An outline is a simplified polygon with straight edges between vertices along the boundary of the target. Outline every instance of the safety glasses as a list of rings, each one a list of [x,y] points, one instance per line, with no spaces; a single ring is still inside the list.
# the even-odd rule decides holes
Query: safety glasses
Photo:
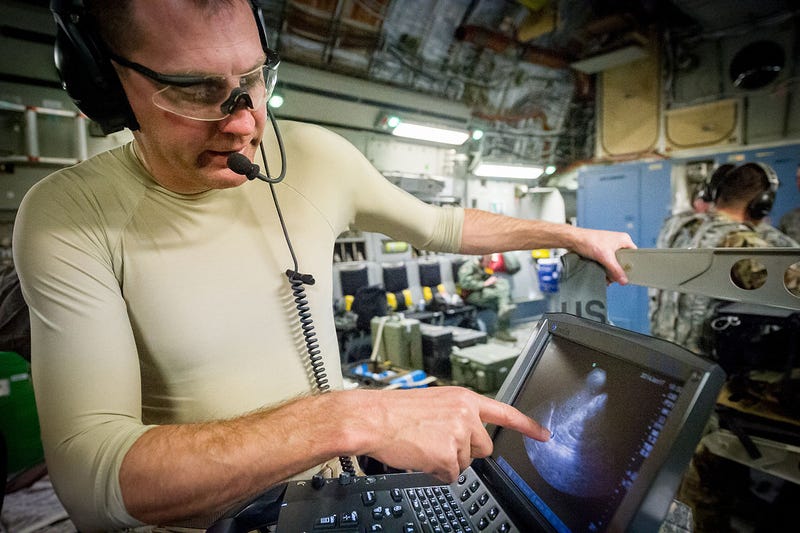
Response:
[[[166,111],[190,119],[204,121],[217,121],[228,117],[242,104],[251,109],[259,108],[265,105],[275,86],[280,59],[275,51],[267,49],[264,64],[246,73],[234,75],[208,75],[200,76],[163,74],[110,52],[110,58],[121,66],[132,69],[162,86],[152,96],[153,104]]]

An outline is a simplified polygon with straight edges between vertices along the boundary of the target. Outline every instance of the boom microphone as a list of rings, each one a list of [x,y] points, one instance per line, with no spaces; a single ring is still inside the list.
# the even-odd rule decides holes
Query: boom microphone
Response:
[[[227,165],[229,169],[238,174],[246,176],[248,180],[252,180],[258,178],[265,181],[269,181],[266,177],[260,174],[260,168],[257,164],[253,163],[244,155],[238,152],[235,152],[230,154],[227,160]]]

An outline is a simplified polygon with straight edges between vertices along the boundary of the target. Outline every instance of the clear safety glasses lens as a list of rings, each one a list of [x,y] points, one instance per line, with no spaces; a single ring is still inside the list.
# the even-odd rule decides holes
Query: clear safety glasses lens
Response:
[[[154,94],[152,100],[155,105],[164,110],[186,118],[204,121],[216,121],[227,117],[244,102],[246,107],[256,109],[265,105],[275,86],[277,78],[277,69],[268,65],[263,65],[245,74],[226,76],[208,76],[200,82],[184,86],[168,85]]]

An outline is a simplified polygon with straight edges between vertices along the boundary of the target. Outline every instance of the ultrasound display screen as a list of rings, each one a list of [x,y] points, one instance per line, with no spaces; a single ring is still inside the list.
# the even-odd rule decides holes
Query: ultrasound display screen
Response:
[[[492,459],[556,531],[604,531],[637,477],[642,466],[650,455],[681,392],[682,384],[679,380],[556,335],[551,335],[540,358],[512,402],[520,410],[549,428],[554,433],[551,441],[543,443],[527,438],[516,432],[499,428],[495,435]]]

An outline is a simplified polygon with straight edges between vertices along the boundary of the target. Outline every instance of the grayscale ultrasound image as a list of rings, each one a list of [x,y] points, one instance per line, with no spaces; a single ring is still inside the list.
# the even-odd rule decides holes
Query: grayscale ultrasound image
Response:
[[[595,367],[586,377],[580,389],[565,392],[564,396],[541,403],[528,414],[554,432],[550,442],[543,443],[523,436],[524,446],[531,463],[543,478],[556,489],[575,496],[593,498],[605,495],[614,488],[617,478],[614,467],[607,451],[607,442],[603,436],[614,429],[607,427],[605,413],[608,396],[604,389],[606,382],[606,371]]]

